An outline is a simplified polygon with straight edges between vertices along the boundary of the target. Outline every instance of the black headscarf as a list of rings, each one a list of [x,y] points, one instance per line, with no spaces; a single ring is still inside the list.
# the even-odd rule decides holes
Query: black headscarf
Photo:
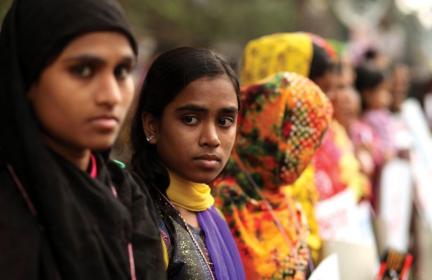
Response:
[[[130,274],[127,244],[134,237],[135,220],[143,218],[131,216],[130,211],[135,198],[129,199],[130,206],[122,200],[114,197],[109,186],[111,180],[107,172],[102,172],[97,180],[92,179],[67,161],[53,154],[43,143],[37,124],[36,118],[26,97],[27,90],[39,77],[44,68],[56,58],[70,41],[80,35],[96,31],[115,31],[125,34],[136,54],[137,47],[121,8],[115,0],[15,0],[5,18],[0,35],[0,160],[10,165],[21,180],[37,211],[37,219],[41,237],[44,241],[40,247],[40,264],[34,264],[35,268],[26,279],[37,279],[36,273],[43,279],[53,278],[68,279],[129,279]],[[139,248],[135,252],[146,262],[152,262],[156,278],[158,278],[158,253],[150,250],[160,250],[157,228],[151,222],[148,228],[143,228],[143,224],[139,225],[142,245],[147,246],[149,260],[144,251]],[[135,264],[140,275],[144,275],[144,271],[139,272],[142,262]],[[1,274],[0,278],[8,280],[8,275]],[[7,259],[7,252],[1,252],[2,257]],[[14,215],[14,213],[0,213],[0,215]],[[129,182],[123,178],[121,184]],[[142,209],[144,214],[147,209]]]

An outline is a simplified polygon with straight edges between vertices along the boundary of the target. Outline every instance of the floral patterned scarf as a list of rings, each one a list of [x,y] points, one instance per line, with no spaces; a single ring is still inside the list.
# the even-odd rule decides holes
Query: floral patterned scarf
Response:
[[[306,167],[319,145],[331,118],[332,108],[327,98],[315,84],[306,78],[294,73],[279,73],[260,83],[243,88],[242,93],[242,112],[239,118],[239,130],[238,141],[232,158],[227,167],[226,173],[214,183],[216,198],[216,204],[222,211],[236,240],[245,267],[247,279],[304,279],[309,257],[306,241],[308,236],[308,227],[301,208],[285,190],[285,186],[294,182]]]

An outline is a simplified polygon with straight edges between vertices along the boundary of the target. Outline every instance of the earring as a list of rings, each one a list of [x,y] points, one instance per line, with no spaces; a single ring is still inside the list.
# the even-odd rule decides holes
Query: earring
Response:
[[[149,142],[153,139],[153,135],[150,135],[146,136],[147,143],[148,142]]]

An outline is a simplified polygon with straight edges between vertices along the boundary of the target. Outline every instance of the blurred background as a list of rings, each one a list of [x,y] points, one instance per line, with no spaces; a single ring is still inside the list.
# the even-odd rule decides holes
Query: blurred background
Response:
[[[136,33],[140,36],[143,56],[149,55],[181,45],[189,45],[209,47],[223,54],[234,64],[238,62],[244,43],[253,38],[274,32],[309,31],[325,37],[351,43],[351,47],[360,53],[363,48],[372,46],[385,51],[391,58],[409,64],[414,72],[414,77],[427,77],[432,67],[432,53],[427,50],[432,48],[432,1],[426,0],[251,0],[181,0],[177,1],[165,0],[119,0],[127,11]],[[0,0],[0,17],[2,19],[12,0]]]
[[[324,37],[345,41],[351,40],[362,41],[362,45],[368,43],[379,44],[380,39],[391,39],[394,44],[385,46],[391,49],[392,54],[412,65],[422,67],[426,57],[428,62],[427,69],[431,67],[432,54],[428,54],[426,50],[432,43],[432,1],[424,0],[274,0],[182,0],[178,1],[162,0],[119,0],[127,11],[136,32],[147,46],[156,50],[164,50],[181,45],[196,45],[213,48],[235,60],[240,54],[244,43],[250,39],[270,33],[302,30],[316,33]],[[2,19],[12,0],[1,0],[0,5],[0,16]],[[374,36],[369,32],[373,30]]]

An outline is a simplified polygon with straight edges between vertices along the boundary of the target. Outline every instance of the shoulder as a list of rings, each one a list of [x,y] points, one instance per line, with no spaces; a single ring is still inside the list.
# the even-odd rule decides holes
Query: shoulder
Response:
[[[113,185],[116,189],[118,193],[119,198],[123,201],[130,203],[138,199],[148,199],[149,195],[144,183],[138,176],[132,176],[132,173],[127,170],[125,164],[119,161],[113,160],[109,160],[107,163],[107,167],[110,177],[111,181]]]
[[[149,193],[143,181],[138,176],[134,176],[121,164],[117,161],[109,160],[107,165],[113,187],[115,187],[119,199],[129,210],[134,221],[150,218],[155,221],[155,210]]]

